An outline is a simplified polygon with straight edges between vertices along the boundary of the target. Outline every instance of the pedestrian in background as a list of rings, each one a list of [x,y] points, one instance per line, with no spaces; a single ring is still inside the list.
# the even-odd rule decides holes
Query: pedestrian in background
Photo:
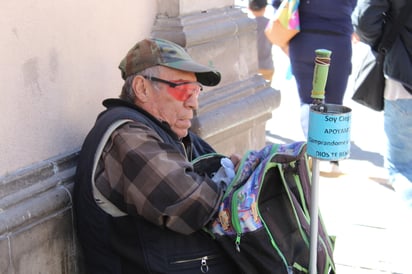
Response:
[[[348,79],[352,69],[352,42],[353,28],[351,20],[351,16],[356,4],[356,0],[311,0],[309,1],[300,1],[299,8],[300,32],[289,42],[289,55],[292,72],[295,78],[299,95],[301,108],[301,125],[304,134],[307,138],[308,126],[309,107],[313,100],[311,96],[314,68],[315,52],[316,49],[327,49],[332,51],[331,62],[327,81],[325,89],[325,103],[342,105],[344,96],[347,86]],[[333,162],[332,169],[338,170],[336,166],[339,162]]]
[[[249,8],[251,12],[254,16],[257,24],[257,37],[256,35],[257,43],[258,61],[258,65],[259,73],[269,82],[271,82],[274,74],[274,67],[272,53],[272,45],[266,36],[264,32],[269,21],[269,18],[266,17],[265,14],[267,4],[267,0],[249,0]]]
[[[404,26],[400,29],[399,34],[393,45],[386,55],[384,65],[385,84],[384,97],[384,129],[387,143],[385,155],[385,166],[388,170],[389,174],[389,181],[397,192],[404,198],[412,208],[412,92],[412,15],[409,15]],[[390,22],[391,18],[398,18],[400,12],[406,5],[409,0],[390,0],[386,1],[374,0],[359,0],[358,5],[353,15],[353,22],[355,29],[357,35],[361,41],[371,46],[377,45],[382,35],[383,29],[382,27],[386,21]]]

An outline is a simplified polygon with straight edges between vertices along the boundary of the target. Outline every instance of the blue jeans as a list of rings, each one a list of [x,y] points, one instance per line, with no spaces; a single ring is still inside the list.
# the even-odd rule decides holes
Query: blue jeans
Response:
[[[395,189],[395,191],[400,193],[403,199],[405,199],[412,207],[412,99],[401,99],[399,100],[385,100],[384,113],[384,129],[386,136],[387,142],[385,160],[385,166],[389,172],[389,181]]]

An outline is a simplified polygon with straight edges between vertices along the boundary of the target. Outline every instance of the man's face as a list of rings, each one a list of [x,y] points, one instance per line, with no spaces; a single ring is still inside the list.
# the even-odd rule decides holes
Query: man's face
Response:
[[[193,111],[198,108],[198,104],[199,86],[196,82],[196,77],[194,73],[172,69],[165,67],[160,67],[160,75],[156,78],[178,84],[178,87],[172,87],[168,84],[157,81],[155,79],[151,80],[145,79],[146,85],[149,89],[148,96],[148,100],[144,108],[150,113],[160,120],[168,123],[173,131],[181,138],[185,137],[188,133],[188,130],[191,126],[191,120],[193,117]],[[155,81],[157,82],[155,87],[154,84]]]

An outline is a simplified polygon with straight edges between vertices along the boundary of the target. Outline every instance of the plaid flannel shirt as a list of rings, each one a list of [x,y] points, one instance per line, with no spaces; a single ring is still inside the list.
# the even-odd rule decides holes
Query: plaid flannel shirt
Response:
[[[202,176],[194,172],[192,164],[188,161],[187,157],[172,144],[165,143],[159,135],[151,128],[139,122],[129,122],[115,130],[106,145],[98,164],[95,180],[97,188],[107,198],[120,209],[133,216],[140,216],[152,223],[183,234],[189,234],[202,228],[213,218],[221,201],[222,189],[206,176]]]

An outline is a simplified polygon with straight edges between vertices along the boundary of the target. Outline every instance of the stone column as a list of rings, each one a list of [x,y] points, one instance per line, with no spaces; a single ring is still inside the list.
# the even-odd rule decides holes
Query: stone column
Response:
[[[192,129],[214,146],[219,152],[226,153],[236,152],[241,153],[249,149],[258,149],[265,145],[265,124],[271,117],[271,113],[280,104],[280,93],[270,87],[262,77],[258,75],[256,35],[256,25],[254,20],[249,18],[241,9],[233,7],[233,0],[220,1],[180,0],[158,0],[158,14],[153,27],[152,36],[167,39],[177,43],[185,47],[192,57],[203,64],[212,66],[222,73],[222,81],[217,87],[207,88],[200,98],[200,106]]]

